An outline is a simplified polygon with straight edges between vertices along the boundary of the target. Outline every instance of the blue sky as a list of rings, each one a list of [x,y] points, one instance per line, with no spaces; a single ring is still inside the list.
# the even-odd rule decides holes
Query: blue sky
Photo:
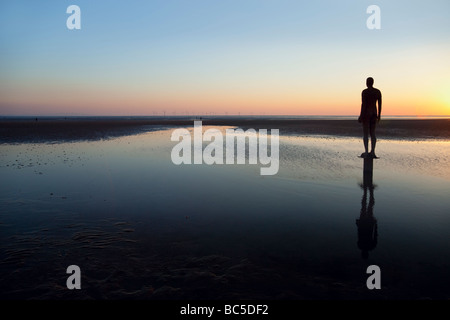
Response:
[[[399,114],[414,101],[414,113],[450,112],[445,92],[449,83],[442,82],[450,70],[449,61],[450,1],[268,1],[262,0],[216,1],[24,1],[1,1],[0,8],[0,114],[20,113],[35,114],[56,112],[83,113],[136,114],[159,112],[167,110],[201,112],[208,110],[255,113],[263,109],[264,113],[309,114],[341,114],[335,108],[341,108],[345,114],[351,113],[350,104],[356,104],[366,76],[371,75],[393,98],[392,114]],[[67,30],[66,25],[66,7],[76,3],[81,9],[81,30]],[[381,9],[381,30],[367,30],[366,25],[366,7],[376,3]],[[405,100],[405,85],[415,93]],[[436,109],[426,109],[428,100]],[[329,93],[334,99],[324,98]]]

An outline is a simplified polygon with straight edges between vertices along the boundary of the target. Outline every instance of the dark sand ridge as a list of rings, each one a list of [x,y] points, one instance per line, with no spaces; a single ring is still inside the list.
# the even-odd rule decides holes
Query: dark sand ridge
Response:
[[[0,120],[0,143],[49,142],[55,142],[85,140],[97,140],[126,135],[135,134],[164,127],[193,126],[193,119],[127,119],[119,118],[69,119],[62,120],[37,120],[32,119],[22,120]],[[218,118],[216,119],[203,119],[203,126],[234,126],[244,128],[265,129],[280,129],[280,134],[295,135],[331,135],[355,137],[362,137],[362,127],[356,120],[324,120],[260,119]],[[450,139],[450,119],[416,120],[382,120],[377,127],[377,136],[381,138],[410,139]]]

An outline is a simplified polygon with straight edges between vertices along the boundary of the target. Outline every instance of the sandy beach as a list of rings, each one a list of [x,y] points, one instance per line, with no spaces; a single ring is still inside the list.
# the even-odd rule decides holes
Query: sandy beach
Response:
[[[61,313],[91,315],[94,304],[99,306],[101,316],[109,312],[116,318],[122,300],[139,301],[123,304],[125,317],[132,317],[138,303],[148,318],[187,319],[215,318],[290,319],[311,314],[302,307],[309,305],[314,316],[348,314],[351,301],[362,301],[367,313],[391,314],[393,305],[417,315],[414,309],[398,301],[450,301],[450,41],[450,1],[281,1],[1,1],[0,12],[0,302],[4,315],[22,312],[52,314],[51,300],[67,305]],[[426,304],[427,315],[440,314],[434,305]],[[259,313],[267,303],[269,313]]]
[[[446,299],[450,295],[447,275],[450,248],[445,235],[450,223],[447,213],[450,172],[447,120],[395,120],[382,122],[385,130],[378,147],[380,158],[374,162],[373,182],[375,186],[370,194],[362,189],[363,163],[357,156],[362,148],[357,121],[337,120],[292,121],[206,120],[209,125],[280,129],[280,172],[275,176],[261,177],[258,165],[176,166],[170,160],[171,147],[170,134],[173,128],[193,126],[191,121],[108,120],[104,121],[36,121],[1,122],[0,167],[1,181],[0,216],[1,299],[267,299],[271,300],[362,299]],[[361,257],[357,223],[370,200],[374,218],[378,225],[378,239],[367,260]],[[65,286],[65,267],[78,264],[83,272],[83,291],[68,291]],[[383,291],[367,291],[365,269],[370,264],[379,264],[383,271]]]
[[[83,118],[37,119],[33,118],[25,119],[0,119],[0,143],[6,143],[60,141],[95,140],[140,133],[157,128],[168,127],[193,126],[193,120],[201,120],[205,126],[234,126],[246,129],[250,128],[259,129],[280,129],[280,134],[291,135],[331,135],[355,137],[361,137],[361,125],[356,120],[310,120],[239,118],[227,118],[203,119],[199,117],[194,117],[190,119],[180,119],[176,118],[156,119],[124,118],[120,117],[103,119],[96,117],[90,118]],[[413,139],[450,139],[450,119],[398,120],[381,120],[376,131],[379,138]]]

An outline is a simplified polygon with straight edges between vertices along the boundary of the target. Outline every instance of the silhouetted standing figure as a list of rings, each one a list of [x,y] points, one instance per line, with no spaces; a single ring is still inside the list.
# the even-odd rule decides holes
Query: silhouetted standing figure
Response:
[[[367,260],[370,251],[376,247],[378,234],[377,231],[377,221],[373,214],[373,208],[375,203],[374,194],[374,186],[372,181],[373,173],[373,159],[371,158],[364,159],[363,180],[363,195],[361,203],[360,217],[355,221],[358,229],[358,240],[357,244],[361,252],[363,258]],[[367,194],[369,190],[369,202],[367,206]]]
[[[363,126],[363,132],[364,136],[363,139],[365,151],[360,157],[365,157],[370,156],[376,159],[375,151],[376,141],[376,137],[375,133],[376,123],[380,121],[382,104],[382,100],[381,91],[373,87],[374,82],[374,78],[368,77],[366,81],[367,88],[362,91],[362,98],[361,111],[358,120]],[[368,138],[369,132],[371,137],[371,153],[368,152]],[[378,103],[378,112],[377,109],[377,101]]]

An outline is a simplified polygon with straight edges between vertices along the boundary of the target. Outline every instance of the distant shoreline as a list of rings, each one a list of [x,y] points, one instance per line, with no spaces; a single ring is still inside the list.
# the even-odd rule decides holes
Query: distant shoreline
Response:
[[[42,117],[38,118],[30,117],[16,117],[12,118],[0,117],[0,143],[33,143],[64,142],[98,140],[130,135],[167,128],[193,126],[193,120],[201,120],[204,126],[233,126],[245,129],[251,128],[258,129],[279,129],[281,135],[324,135],[354,137],[362,137],[362,129],[356,118],[352,120],[346,119],[294,119],[262,117],[239,117],[235,116],[223,117],[196,117],[191,117],[57,117]],[[450,140],[450,119],[382,119],[377,128],[377,137],[387,139],[416,140],[429,139]]]

